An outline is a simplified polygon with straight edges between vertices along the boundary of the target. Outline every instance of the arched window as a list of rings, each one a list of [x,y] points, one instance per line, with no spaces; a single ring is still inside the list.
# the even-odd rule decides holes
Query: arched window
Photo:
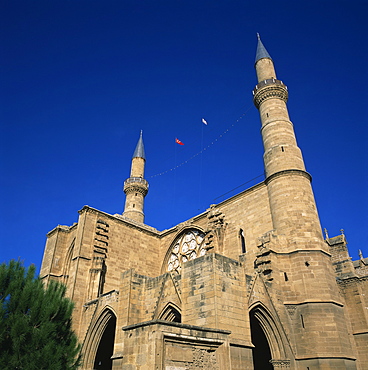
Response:
[[[239,232],[239,236],[241,247],[241,253],[246,253],[246,249],[245,240],[243,229],[240,229]]]
[[[167,257],[165,260],[166,267],[166,271],[180,273],[181,268],[183,263],[187,261],[192,260],[207,253],[204,247],[204,233],[198,230],[194,229],[189,229],[180,234],[175,240],[168,252]]]

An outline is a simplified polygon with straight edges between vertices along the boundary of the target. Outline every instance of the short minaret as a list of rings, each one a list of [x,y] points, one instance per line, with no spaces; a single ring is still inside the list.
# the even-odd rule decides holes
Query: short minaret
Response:
[[[132,161],[130,177],[124,182],[124,187],[123,189],[126,195],[125,209],[124,210],[123,216],[138,222],[143,223],[144,221],[144,199],[148,191],[148,182],[144,178],[145,160],[146,162],[142,134],[142,130],[132,158]]]
[[[269,194],[273,225],[279,234],[287,235],[290,243],[296,248],[304,247],[315,248],[324,247],[322,232],[311,185],[311,177],[306,171],[301,151],[297,144],[292,122],[290,120],[286,104],[288,97],[288,90],[282,81],[277,79],[273,61],[260,39],[259,34],[255,66],[257,74],[258,82],[253,92],[254,96],[254,103],[259,110],[262,124],[261,130],[264,147],[264,161],[266,176],[266,182]]]

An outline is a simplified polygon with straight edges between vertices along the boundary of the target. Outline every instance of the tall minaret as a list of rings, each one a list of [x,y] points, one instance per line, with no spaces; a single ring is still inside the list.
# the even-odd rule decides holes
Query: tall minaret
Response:
[[[266,182],[268,189],[274,229],[280,234],[288,235],[289,243],[298,248],[301,243],[304,247],[317,248],[324,247],[321,227],[311,186],[311,177],[306,171],[301,151],[297,144],[292,122],[290,121],[286,104],[288,97],[288,91],[283,82],[277,79],[273,61],[260,39],[259,34],[255,66],[258,79],[258,83],[253,92],[255,105],[259,109],[262,126],[261,130],[264,147],[264,161],[266,176]]]
[[[142,130],[132,158],[132,161],[130,177],[124,182],[124,190],[126,197],[125,207],[123,215],[128,218],[143,223],[144,221],[144,199],[148,191],[148,182],[144,179],[145,159],[145,154],[142,135]]]
[[[351,355],[350,341],[344,317],[345,313],[336,282],[336,277],[332,269],[331,257],[327,245],[324,241],[311,185],[311,176],[306,172],[301,151],[297,144],[292,122],[290,121],[286,104],[289,92],[283,82],[277,79],[273,61],[263,45],[258,34],[258,44],[255,64],[258,82],[253,92],[255,105],[259,109],[262,125],[261,130],[264,148],[264,163],[266,175],[265,183],[267,187],[275,239],[272,249],[273,257],[278,262],[273,266],[278,272],[274,274],[273,286],[279,295],[279,301],[286,307],[295,307],[290,330],[295,339],[295,355],[301,369],[331,369],[344,368],[355,369],[354,359]]]

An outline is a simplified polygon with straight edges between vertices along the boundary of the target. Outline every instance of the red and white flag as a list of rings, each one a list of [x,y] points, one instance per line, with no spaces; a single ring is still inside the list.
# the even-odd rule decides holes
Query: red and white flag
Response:
[[[206,125],[208,125],[208,122],[203,118],[202,117],[202,122]]]
[[[176,143],[180,145],[184,145],[185,144],[178,139],[177,137],[175,140]]]

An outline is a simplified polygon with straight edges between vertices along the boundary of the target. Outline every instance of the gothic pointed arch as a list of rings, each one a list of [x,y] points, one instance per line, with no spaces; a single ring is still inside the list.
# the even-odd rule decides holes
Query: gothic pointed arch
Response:
[[[67,285],[68,280],[70,275],[70,268],[74,250],[75,241],[75,237],[74,237],[70,245],[66,254],[65,259],[63,275],[63,283]]]
[[[105,307],[104,309],[95,321],[89,327],[82,349],[84,368],[89,369],[97,369],[110,370],[112,367],[112,362],[111,358],[113,354],[116,325],[116,315],[111,307]]]
[[[173,322],[181,323],[181,311],[179,307],[174,304],[170,302],[169,302],[164,308],[158,318],[161,320]]]
[[[205,240],[205,234],[200,228],[190,227],[186,228],[179,233],[169,247],[165,257],[162,269],[162,273],[169,272],[176,273],[180,274],[182,266],[186,261],[192,260],[198,257],[205,255],[207,251]]]
[[[290,358],[288,358],[289,351],[287,350],[288,345],[277,320],[274,316],[262,303],[259,302],[251,308],[250,313],[251,334],[252,340],[254,346],[253,353],[254,370],[265,370],[277,368],[282,364],[283,368],[290,368]]]

